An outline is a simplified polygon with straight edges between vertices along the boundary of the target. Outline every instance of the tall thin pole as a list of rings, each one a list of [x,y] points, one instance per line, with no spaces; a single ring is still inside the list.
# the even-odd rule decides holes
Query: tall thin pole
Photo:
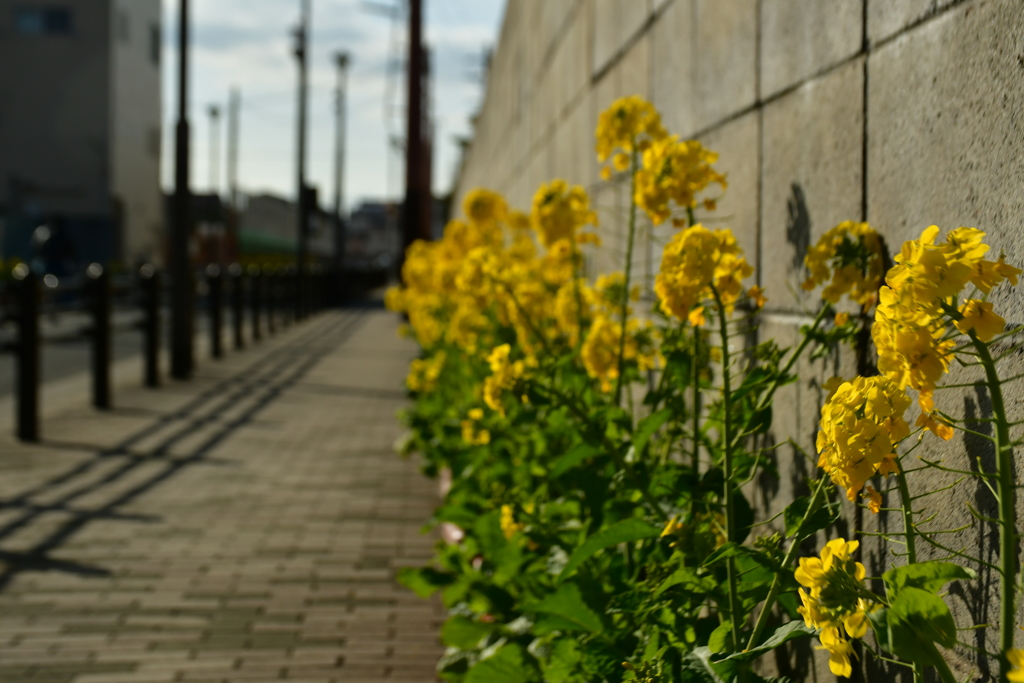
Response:
[[[308,213],[305,171],[306,153],[307,99],[307,52],[309,25],[311,12],[311,0],[301,0],[301,15],[300,24],[295,33],[296,40],[295,55],[298,61],[299,73],[297,131],[297,251],[296,255],[297,277],[295,304],[295,316],[300,319],[304,317],[305,267],[308,248]]]
[[[213,195],[219,195],[220,191],[219,176],[220,138],[219,131],[220,109],[218,105],[210,105],[208,111],[210,122],[210,160],[209,179],[210,193]]]
[[[239,121],[241,101],[241,95],[238,88],[232,88],[230,94],[228,116],[228,141],[227,178],[230,207],[234,210],[238,210],[238,165],[239,143]]]
[[[338,70],[338,78],[336,98],[336,137],[335,160],[334,219],[335,250],[334,254],[335,280],[335,296],[341,297],[345,296],[344,287],[346,281],[344,273],[345,246],[345,226],[342,216],[343,211],[344,177],[344,160],[346,136],[346,92],[349,55],[345,52],[338,52],[335,57]]]
[[[171,373],[174,378],[187,379],[191,373],[193,361],[192,330],[192,301],[191,270],[188,251],[190,226],[189,153],[189,127],[187,115],[188,39],[188,12],[189,0],[180,0],[178,99],[178,115],[175,140],[175,187],[172,205],[172,219],[170,241],[170,257],[173,280],[172,303],[172,334]]]
[[[407,83],[408,88],[407,99],[406,172],[406,193],[403,211],[403,247],[406,248],[418,238],[429,239],[423,229],[425,222],[422,218],[422,209],[424,201],[423,175],[424,149],[423,142],[422,119],[423,99],[422,90],[423,57],[422,34],[422,0],[409,0],[409,49]]]

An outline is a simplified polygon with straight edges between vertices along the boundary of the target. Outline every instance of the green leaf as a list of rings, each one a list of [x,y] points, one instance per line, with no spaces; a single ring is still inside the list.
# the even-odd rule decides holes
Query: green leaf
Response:
[[[489,559],[494,559],[507,544],[500,525],[500,510],[494,510],[489,513],[478,518],[472,528],[474,534],[479,543],[483,556]]]
[[[813,636],[816,632],[808,628],[802,620],[794,620],[780,627],[766,640],[761,645],[746,651],[735,653],[725,659],[742,662],[748,662],[753,660],[791,640]]]
[[[839,507],[820,506],[812,512],[805,523],[801,526],[810,501],[809,497],[797,497],[784,511],[785,532],[787,537],[793,537],[798,541],[808,537],[820,530],[828,527],[838,519]]]
[[[770,405],[754,413],[751,417],[747,431],[751,432],[762,433],[767,432],[771,427],[773,419],[773,413],[772,406]]]
[[[561,638],[554,643],[550,655],[543,664],[544,679],[552,683],[566,683],[571,680],[572,676],[583,657],[577,641],[571,638]]]
[[[419,568],[406,567],[399,570],[397,579],[400,584],[412,590],[420,597],[427,598],[439,589],[453,583],[456,579],[449,574],[441,572],[429,567]]]
[[[730,648],[732,644],[731,632],[732,632],[731,622],[727,621],[723,621],[711,634],[708,643],[708,647],[711,652],[716,654],[724,652]]]
[[[602,450],[590,444],[582,443],[571,449],[556,460],[552,466],[550,476],[552,479],[557,478],[577,465],[582,461],[600,454]]]
[[[527,663],[524,651],[519,645],[512,643],[507,643],[496,650],[493,655],[481,660],[469,670],[463,683],[529,683],[537,678],[535,669]]]
[[[976,578],[976,573],[970,569],[951,562],[934,561],[911,564],[890,570],[883,574],[883,580],[886,586],[887,594],[891,597],[896,597],[904,589],[910,587],[917,588],[932,593],[938,593],[949,581],[972,579]]]
[[[893,633],[893,644],[899,646],[905,636],[902,631],[911,630],[918,640],[937,643],[946,648],[953,648],[956,643],[956,626],[946,602],[936,595],[920,588],[906,587],[901,590],[898,596],[890,605],[888,617],[889,626]]]
[[[711,577],[699,577],[693,568],[686,567],[682,567],[665,579],[654,592],[652,597],[657,597],[670,588],[679,585],[683,585],[684,590],[691,592],[702,594],[709,592],[714,589],[716,584]]]
[[[594,534],[573,552],[558,578],[559,581],[563,580],[576,570],[580,564],[596,553],[611,546],[659,536],[661,532],[657,528],[638,518],[628,518]]]
[[[638,424],[632,438],[632,443],[636,456],[640,457],[649,440],[654,433],[671,418],[673,411],[669,408],[665,408],[642,419]]]
[[[736,669],[734,663],[726,661],[716,663],[711,660],[711,650],[705,646],[688,652],[682,660],[682,667],[685,673],[690,675],[684,677],[685,681],[696,683],[726,683],[733,680]]]
[[[482,639],[486,637],[494,630],[494,626],[475,621],[465,616],[456,615],[449,618],[442,627],[441,636],[443,644],[463,649],[469,649],[476,648]]]
[[[523,608],[528,611],[553,615],[573,624],[576,630],[583,630],[591,632],[599,632],[604,628],[601,620],[584,601],[578,586],[574,583],[561,584],[554,592],[537,602]]]

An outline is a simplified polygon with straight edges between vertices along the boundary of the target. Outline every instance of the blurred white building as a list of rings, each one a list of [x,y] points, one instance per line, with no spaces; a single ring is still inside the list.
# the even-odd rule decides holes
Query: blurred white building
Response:
[[[0,0],[0,217],[5,225],[0,249],[4,256],[25,256],[31,231],[43,221],[58,219],[79,260],[159,261],[163,239],[163,215],[160,182],[161,114],[161,0]]]

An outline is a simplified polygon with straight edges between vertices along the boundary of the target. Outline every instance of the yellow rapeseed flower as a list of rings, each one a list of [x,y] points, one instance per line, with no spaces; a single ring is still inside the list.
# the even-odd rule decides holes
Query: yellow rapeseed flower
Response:
[[[513,388],[526,375],[527,363],[523,360],[510,361],[511,346],[506,343],[493,349],[487,360],[489,364],[492,374],[486,378],[483,389],[483,397],[486,404],[493,410],[505,416],[505,408],[502,400],[505,393]]]
[[[934,393],[937,383],[948,370],[956,343],[948,337],[947,308],[954,304],[962,289],[969,283],[986,293],[1004,281],[1016,284],[1020,269],[1006,263],[1002,254],[996,262],[984,259],[990,247],[983,242],[985,233],[974,228],[961,227],[949,232],[944,242],[936,242],[940,228],[931,225],[918,239],[905,242],[893,268],[886,275],[886,286],[881,288],[872,334],[879,356],[878,369],[902,388],[909,386],[917,391],[922,414],[917,423],[945,439],[952,438],[953,429],[934,414]],[[962,332],[973,327],[979,334],[997,334],[1002,328],[1003,320],[980,301],[971,300],[962,309],[965,319],[956,326]]]
[[[660,271],[657,275],[654,288],[664,312],[679,319],[688,319],[695,324],[703,321],[703,311],[697,309],[713,297],[712,285],[717,289],[727,313],[731,312],[737,301],[743,293],[742,280],[753,273],[753,267],[748,264],[731,231],[727,229],[710,230],[698,224],[677,233],[664,249]],[[695,311],[695,318],[688,318]]]
[[[561,240],[577,241],[580,229],[587,224],[597,225],[597,216],[590,208],[588,195],[581,185],[570,186],[565,180],[557,179],[541,186],[534,195],[530,219],[542,245],[548,249]]]
[[[853,501],[868,479],[879,473],[886,474],[897,471],[895,445],[909,435],[909,428],[903,416],[910,404],[910,398],[894,383],[881,375],[869,378],[858,377],[839,386],[821,409],[821,421],[817,441],[819,456],[818,464],[832,479],[835,484],[846,491],[848,499]]]
[[[850,659],[853,650],[843,632],[850,638],[861,638],[866,634],[868,624],[867,615],[876,605],[864,597],[863,581],[866,575],[865,567],[851,558],[859,546],[858,542],[837,538],[827,543],[819,558],[800,558],[794,577],[801,586],[799,593],[802,604],[798,609],[808,628],[820,629],[819,637],[822,647],[830,652],[830,669],[836,675],[849,677],[851,668]]]
[[[1006,656],[1013,668],[1009,673],[1007,677],[1011,683],[1024,683],[1024,649],[1012,649],[1006,652]]]
[[[821,296],[825,300],[836,305],[844,294],[849,294],[850,298],[866,310],[876,303],[878,289],[882,285],[884,265],[884,250],[881,236],[865,222],[844,221],[825,233],[816,244],[808,249],[804,262],[810,274],[801,286],[805,291],[826,284]]]
[[[604,163],[616,151],[620,152],[613,161],[615,168],[621,171],[629,167],[629,154],[635,151],[643,151],[651,142],[666,137],[667,133],[662,125],[660,115],[653,105],[639,96],[626,96],[618,99],[607,109],[600,114],[596,130],[596,151],[599,162]],[[610,169],[606,168],[601,175],[610,176]]]
[[[963,319],[953,322],[957,329],[966,334],[973,330],[976,336],[983,342],[987,342],[1005,330],[1005,319],[994,313],[992,303],[976,299],[970,299],[965,302],[958,311],[963,315]]]
[[[440,351],[433,356],[425,359],[415,359],[411,362],[406,384],[410,391],[421,393],[428,393],[434,389],[446,362],[446,355],[444,351]]]
[[[644,210],[655,224],[663,223],[673,217],[675,210],[695,209],[697,205],[696,195],[714,182],[724,190],[727,184],[724,176],[713,169],[712,165],[718,158],[717,154],[703,147],[700,142],[694,140],[680,141],[676,135],[654,140],[643,153],[643,165],[637,174],[634,202]]]
[[[485,224],[506,220],[508,208],[504,199],[500,194],[484,188],[475,188],[467,193],[463,201],[463,213],[472,221],[479,224]]]
[[[514,510],[511,505],[501,505],[500,527],[506,540],[511,540],[514,535],[524,529],[524,525],[515,521]]]

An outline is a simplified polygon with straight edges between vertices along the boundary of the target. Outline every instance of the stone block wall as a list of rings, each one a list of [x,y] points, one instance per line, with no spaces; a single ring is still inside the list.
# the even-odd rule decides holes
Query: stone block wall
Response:
[[[670,132],[700,140],[720,154],[718,167],[729,175],[729,189],[708,223],[733,228],[770,299],[759,330],[762,337],[792,340],[816,302],[800,289],[804,250],[842,219],[867,220],[886,237],[891,253],[933,223],[945,229],[972,225],[988,232],[990,243],[1018,265],[1024,262],[1024,2],[1020,0],[509,0],[484,103],[456,187],[457,202],[473,186],[487,186],[504,193],[512,205],[527,211],[536,186],[558,176],[587,187],[600,213],[606,248],[588,261],[594,272],[620,267],[628,187],[600,181],[593,136],[598,113],[621,95],[639,94],[656,103]],[[800,380],[777,397],[775,440],[792,439],[813,458],[807,461],[794,447],[778,450],[779,477],[762,478],[752,495],[765,515],[774,514],[803,489],[803,478],[814,473],[814,442],[825,377],[856,373],[852,353],[843,350],[823,363],[803,365]],[[990,493],[970,479],[920,503],[947,528],[969,525],[943,542],[993,560],[998,552],[993,529],[973,519],[967,509],[993,510]],[[997,620],[996,578],[983,572],[974,584],[955,587],[948,599],[961,627]],[[984,441],[958,437],[946,444],[930,438],[918,452],[968,470],[993,458]],[[971,387],[940,392],[940,405],[956,416],[984,417],[989,405],[984,390]],[[801,680],[832,678],[807,648],[773,665]],[[660,248],[671,229],[644,231],[650,245],[637,249],[634,269],[649,280],[658,268]],[[865,536],[862,554],[869,573],[877,576],[893,562],[899,549]],[[902,528],[896,514],[874,516],[848,507],[847,532]],[[994,673],[964,648],[951,655],[959,680],[994,680]],[[1024,293],[1005,289],[995,301],[1009,321],[1024,321]],[[867,654],[857,674],[861,679],[900,680],[900,671],[886,671]],[[920,493],[952,484],[957,478],[926,471],[911,481]],[[965,635],[974,646],[996,650],[996,629]],[[1024,391],[1019,383],[1007,388],[1010,411],[1024,414]],[[960,370],[947,378],[950,383],[975,382],[979,373]],[[942,550],[924,547],[924,558],[947,557]],[[1007,373],[1024,362],[1017,353],[1007,360]]]

